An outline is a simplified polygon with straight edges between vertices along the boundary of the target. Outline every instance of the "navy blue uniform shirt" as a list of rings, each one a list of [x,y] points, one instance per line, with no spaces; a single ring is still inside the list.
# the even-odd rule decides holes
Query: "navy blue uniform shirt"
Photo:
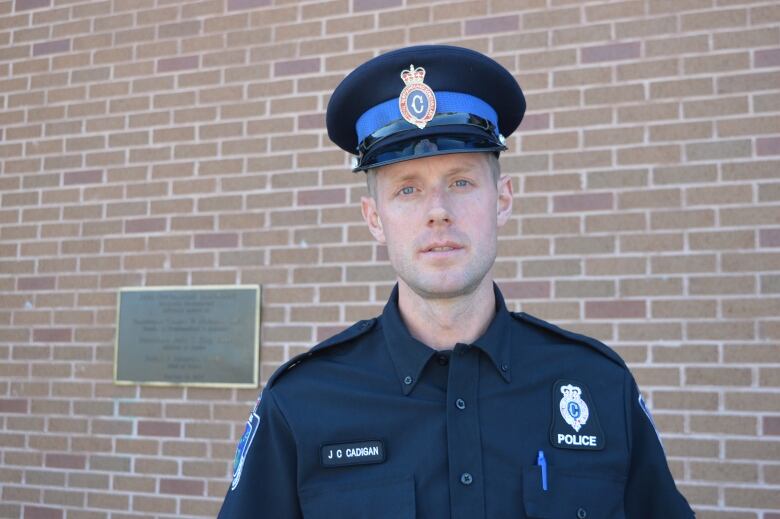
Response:
[[[596,340],[569,332],[523,313],[509,313],[496,287],[496,314],[484,335],[471,344],[456,344],[452,350],[438,352],[413,338],[399,317],[397,286],[380,317],[355,325],[282,366],[270,379],[249,419],[237,451],[232,481],[218,518],[394,519],[421,518],[485,519],[522,518],[691,518],[694,513],[676,488],[660,442],[631,374],[617,354]]]

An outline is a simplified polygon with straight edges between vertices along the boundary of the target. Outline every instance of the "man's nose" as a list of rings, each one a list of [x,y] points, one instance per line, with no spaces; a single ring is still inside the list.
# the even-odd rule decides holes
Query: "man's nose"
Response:
[[[440,190],[435,190],[431,195],[429,203],[428,215],[428,225],[442,224],[448,224],[452,222],[452,216],[449,210],[447,196]]]

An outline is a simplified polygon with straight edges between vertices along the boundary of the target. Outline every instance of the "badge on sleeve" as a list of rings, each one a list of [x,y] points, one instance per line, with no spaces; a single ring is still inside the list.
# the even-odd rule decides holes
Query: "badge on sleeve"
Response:
[[[550,440],[553,447],[568,449],[593,450],[600,450],[604,448],[605,438],[597,416],[594,403],[586,386],[580,382],[569,380],[558,380],[553,386],[553,416],[550,431]]]
[[[409,69],[402,72],[401,77],[406,85],[399,95],[399,109],[403,118],[408,122],[417,126],[418,128],[423,129],[426,125],[434,116],[436,112],[436,98],[431,88],[423,82],[426,72],[422,67],[417,67],[416,70],[412,64]]]
[[[247,455],[255,435],[260,425],[259,408],[262,396],[262,392],[256,402],[254,408],[250,414],[246,424],[244,432],[241,437],[237,446],[234,458],[231,491],[238,486]]]
[[[640,407],[643,411],[649,420],[652,427],[659,441],[659,444],[661,444],[662,450],[664,449],[662,440],[655,425],[654,420],[650,411],[640,391],[638,398],[638,403]]]

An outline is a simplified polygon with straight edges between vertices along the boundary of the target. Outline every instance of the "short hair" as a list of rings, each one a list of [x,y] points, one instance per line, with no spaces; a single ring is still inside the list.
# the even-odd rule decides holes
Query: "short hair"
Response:
[[[496,186],[501,175],[500,162],[499,163],[498,153],[490,152],[485,152],[493,178],[493,181]],[[366,180],[368,193],[372,198],[376,199],[376,176],[379,168],[371,168],[366,171]]]

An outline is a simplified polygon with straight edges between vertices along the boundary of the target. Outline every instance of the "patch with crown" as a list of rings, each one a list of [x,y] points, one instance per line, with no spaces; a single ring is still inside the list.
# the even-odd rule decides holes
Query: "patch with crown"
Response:
[[[431,88],[423,82],[426,74],[425,69],[421,67],[414,68],[411,64],[409,69],[404,69],[401,74],[401,78],[406,85],[399,95],[399,109],[404,120],[419,127],[417,128],[423,129],[426,125],[434,116],[436,112],[436,98]]]
[[[552,421],[550,428],[550,442],[554,447],[563,449],[600,450],[605,447],[605,436],[596,413],[595,404],[585,384],[572,380],[557,380],[553,386],[553,393],[552,402],[553,406]]]

